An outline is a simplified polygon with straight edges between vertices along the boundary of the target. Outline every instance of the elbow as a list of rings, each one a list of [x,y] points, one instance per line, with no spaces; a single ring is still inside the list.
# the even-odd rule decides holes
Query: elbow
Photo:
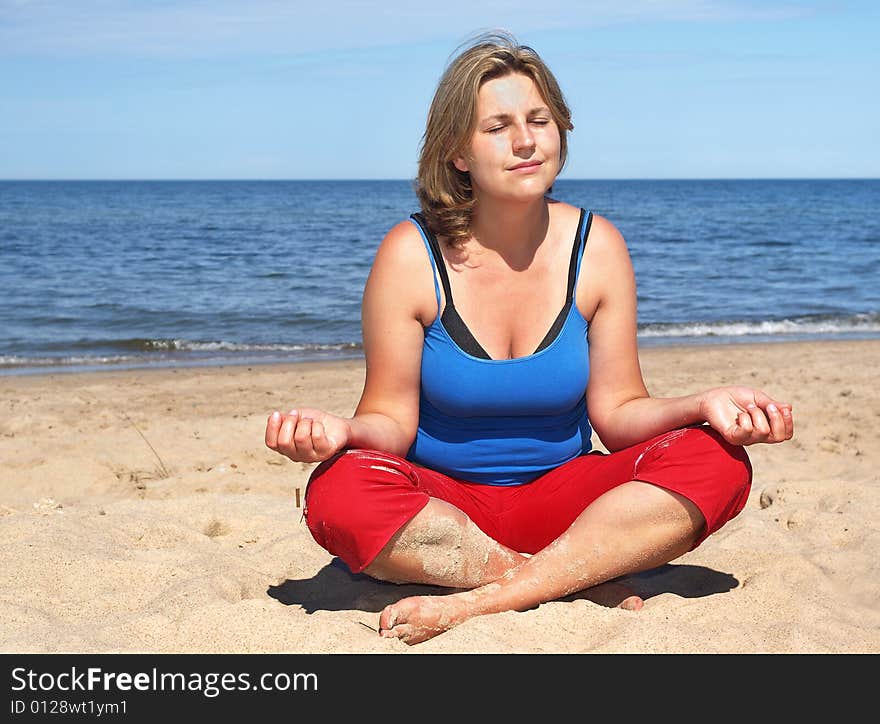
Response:
[[[604,447],[610,451],[613,451],[611,445],[613,442],[613,437],[602,419],[598,416],[594,416],[591,411],[589,415],[589,422],[593,433]]]
[[[627,447],[627,442],[620,437],[599,429],[594,426],[594,431],[602,446],[610,453],[612,453]]]
[[[634,391],[630,394],[619,396],[615,399],[603,398],[596,398],[588,402],[589,420],[592,427],[602,444],[609,452],[614,452],[630,446],[643,439],[645,417],[644,412],[638,401],[645,399],[648,395],[643,395]]]
[[[352,435],[349,447],[371,448],[405,458],[415,440],[418,422],[418,414],[408,414],[395,408],[368,406],[362,402],[356,410],[352,420]]]
[[[400,457],[405,458],[412,446],[416,438],[417,430],[417,422],[404,421],[396,417],[391,418],[393,432],[388,441],[388,451]]]
[[[407,456],[415,440],[415,434],[410,435],[406,433],[402,433],[400,437],[390,446],[388,452],[405,459]]]
[[[382,450],[405,459],[416,438],[416,427],[390,415],[385,415],[386,423],[381,434],[377,436],[376,441]]]
[[[590,423],[594,433],[598,438],[604,448],[609,452],[615,452],[631,445],[633,441],[631,432],[621,428],[621,426],[610,424],[607,418],[600,416],[595,420],[591,415]]]

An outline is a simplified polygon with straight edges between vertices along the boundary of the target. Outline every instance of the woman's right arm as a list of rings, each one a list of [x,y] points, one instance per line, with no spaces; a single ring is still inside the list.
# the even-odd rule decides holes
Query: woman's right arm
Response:
[[[413,224],[407,221],[395,226],[381,242],[365,286],[362,307],[362,324],[366,374],[363,391],[353,418],[342,418],[323,411],[308,408],[292,411],[286,415],[276,412],[269,418],[266,430],[266,445],[296,461],[313,462],[324,460],[346,447],[370,448],[404,456],[414,440],[418,423],[421,356],[424,337],[424,324],[429,324],[437,312],[431,268],[421,236]]]

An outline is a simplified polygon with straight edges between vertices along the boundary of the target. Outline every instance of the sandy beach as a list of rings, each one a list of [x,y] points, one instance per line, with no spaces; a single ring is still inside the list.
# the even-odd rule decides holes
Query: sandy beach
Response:
[[[313,465],[293,463],[262,445],[267,414],[307,403],[349,416],[355,410],[363,379],[362,360],[304,364],[112,371],[0,377],[0,652],[446,653],[879,653],[880,645],[880,475],[876,469],[880,447],[880,340],[643,348],[640,359],[651,394],[667,397],[732,382],[755,386],[794,404],[795,438],[781,445],[750,447],[755,482],[745,511],[697,549],[664,567],[628,581],[647,602],[639,613],[606,607],[578,595],[525,611],[479,617],[415,648],[377,636],[378,612],[403,596],[440,591],[429,587],[381,583],[350,571],[311,540],[297,504]]]

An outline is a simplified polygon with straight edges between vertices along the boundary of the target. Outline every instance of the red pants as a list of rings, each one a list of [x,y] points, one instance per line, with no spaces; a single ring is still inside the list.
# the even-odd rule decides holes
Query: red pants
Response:
[[[355,574],[367,567],[392,536],[433,498],[445,500],[460,509],[489,536],[512,550],[533,555],[561,535],[591,502],[614,487],[633,480],[644,481],[683,495],[697,506],[707,522],[693,548],[743,510],[750,491],[752,469],[744,447],[729,444],[707,425],[676,430],[610,454],[594,451],[553,469],[528,484],[513,486],[492,486],[461,481],[387,453],[363,449],[349,449],[320,464],[313,472],[306,490],[304,513],[309,530],[318,544],[345,562]]]

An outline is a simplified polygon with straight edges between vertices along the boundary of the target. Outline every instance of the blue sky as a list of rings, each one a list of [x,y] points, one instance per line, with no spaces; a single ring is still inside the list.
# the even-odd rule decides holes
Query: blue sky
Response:
[[[428,104],[452,50],[477,30],[504,27],[540,52],[557,76],[574,114],[566,178],[735,178],[880,177],[880,3],[872,1],[644,0],[609,2],[546,0],[444,0],[440,3],[259,0],[0,0],[0,179],[213,179],[412,178]]]

